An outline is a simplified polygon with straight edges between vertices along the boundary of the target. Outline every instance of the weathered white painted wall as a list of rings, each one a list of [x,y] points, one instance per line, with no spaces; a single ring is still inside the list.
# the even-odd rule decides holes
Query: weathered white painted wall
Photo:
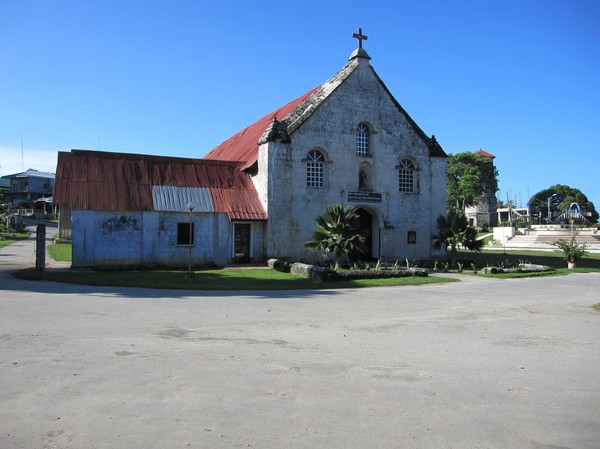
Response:
[[[74,211],[72,215],[73,239],[73,267],[151,266],[186,267],[189,260],[189,245],[177,245],[177,223],[189,223],[189,213],[150,212],[120,212]],[[192,264],[197,265],[211,264],[226,265],[232,260],[233,225],[225,214],[194,213],[191,218],[195,229],[195,242],[192,248]],[[253,223],[253,253],[256,258],[263,258],[263,223]]]

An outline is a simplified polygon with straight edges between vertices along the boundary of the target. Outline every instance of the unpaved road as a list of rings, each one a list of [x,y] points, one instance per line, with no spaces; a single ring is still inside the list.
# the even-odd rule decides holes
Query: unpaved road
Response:
[[[142,448],[451,448],[588,449],[600,447],[600,313],[590,307],[600,301],[600,274],[581,274],[541,279],[503,280],[468,278],[453,284],[354,290],[208,293],[76,286],[16,280],[6,275],[0,266],[0,448]]]

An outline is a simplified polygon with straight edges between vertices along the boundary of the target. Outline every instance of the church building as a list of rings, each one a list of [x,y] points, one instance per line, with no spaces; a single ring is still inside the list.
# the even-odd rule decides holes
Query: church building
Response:
[[[360,218],[360,226],[368,247],[365,259],[409,260],[441,257],[432,247],[432,235],[437,233],[436,218],[446,213],[446,154],[433,136],[426,135],[398,103],[370,64],[370,57],[362,46],[367,37],[358,29],[358,46],[344,67],[324,83],[267,115],[223,142],[200,159],[189,159],[75,150],[59,154],[54,200],[60,203],[61,216],[59,230],[61,237],[73,239],[73,267],[132,266],[185,266],[189,256],[194,265],[257,262],[274,257],[302,261],[320,261],[320,254],[307,250],[303,244],[312,237],[316,224],[315,219],[329,205],[338,204],[354,207]]]

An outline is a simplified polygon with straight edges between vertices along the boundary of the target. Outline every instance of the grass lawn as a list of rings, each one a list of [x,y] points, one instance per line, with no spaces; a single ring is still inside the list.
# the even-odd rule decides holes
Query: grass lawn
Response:
[[[47,246],[47,248],[49,254],[54,260],[62,262],[70,262],[72,259],[72,244],[51,244]]]
[[[29,232],[26,232],[22,233],[4,233],[0,234],[0,248],[7,246],[17,241],[22,240],[29,238],[30,233]]]
[[[441,282],[451,282],[455,280],[433,276],[423,277],[373,279],[333,282],[326,283],[305,279],[289,273],[283,273],[265,268],[228,268],[197,271],[195,282],[186,282],[184,271],[165,270],[147,271],[72,271],[64,270],[58,271],[48,270],[40,275],[33,269],[22,270],[16,277],[34,280],[43,280],[67,283],[93,285],[153,288],[159,289],[222,290],[280,290],[353,288],[385,286],[414,285]],[[557,275],[580,272],[600,271],[600,254],[591,254],[578,262],[577,270],[566,270],[566,264],[560,252],[531,251],[512,251],[505,254],[501,250],[493,251],[486,250],[479,253],[468,251],[459,251],[458,258],[464,261],[464,274],[472,273],[470,265],[471,260],[479,270],[486,266],[501,266],[507,258],[511,265],[524,261],[554,267],[557,271],[542,273],[514,273],[482,275],[497,278],[512,278]],[[51,257],[59,261],[71,261],[71,244],[53,244],[48,246],[48,251]]]
[[[464,262],[464,268],[465,272],[469,271],[471,261],[475,263],[476,267],[480,269],[486,266],[499,266],[504,263],[507,257],[510,264],[516,264],[521,261],[525,261],[536,264],[545,265],[558,269],[562,268],[566,268],[566,261],[563,260],[562,252],[556,251],[529,251],[525,250],[504,252],[500,249],[496,250],[485,250],[478,253],[467,250],[458,250],[458,260]],[[72,245],[68,244],[50,244],[47,251],[54,260],[67,262],[71,261]],[[577,263],[578,269],[588,268],[594,270],[600,270],[600,254],[589,254]]]
[[[280,290],[354,288],[384,286],[414,285],[454,281],[453,279],[434,277],[414,277],[374,279],[333,282],[322,282],[306,279],[290,273],[284,273],[266,268],[237,268],[215,269],[196,271],[196,278],[194,282],[186,282],[184,271],[75,271],[62,270],[58,271],[47,270],[43,273],[39,274],[32,268],[19,271],[15,276],[23,279],[53,281],[67,283],[92,285],[152,288],[177,290],[181,289],[200,290]]]
[[[380,286],[415,285],[431,283],[448,282],[448,279],[444,279],[432,277],[418,277],[358,280],[351,281],[329,282],[325,283],[302,278],[298,276],[269,269],[238,269],[228,268],[224,269],[202,270],[196,272],[196,281],[191,283],[185,281],[185,273],[181,271],[158,270],[154,271],[55,271],[49,270],[42,274],[38,274],[32,269],[23,270],[16,275],[22,279],[43,280],[77,284],[152,288],[165,289],[220,290],[274,290],[340,288],[354,288]],[[50,244],[47,251],[54,260],[69,262],[72,256],[72,244]]]
[[[487,266],[501,266],[508,259],[509,264],[517,264],[520,262],[526,262],[549,266],[558,269],[566,269],[567,263],[564,259],[561,251],[530,251],[524,250],[503,252],[500,248],[499,250],[484,250],[478,253],[466,250],[458,250],[458,260],[465,262],[464,266],[465,272],[469,272],[471,260],[479,270]],[[564,270],[567,272],[580,272],[585,270],[592,271],[600,271],[600,254],[589,254],[577,262],[577,270]]]

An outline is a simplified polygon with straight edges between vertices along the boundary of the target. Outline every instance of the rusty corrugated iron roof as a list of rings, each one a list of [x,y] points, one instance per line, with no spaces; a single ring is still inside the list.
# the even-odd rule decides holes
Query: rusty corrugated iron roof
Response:
[[[247,168],[256,162],[258,157],[258,144],[259,140],[265,131],[273,121],[274,118],[281,120],[286,117],[313,94],[319,88],[317,87],[299,97],[285,105],[261,118],[251,125],[243,129],[214,148],[203,157],[203,159],[221,160],[228,161],[235,161],[243,163],[243,168]]]
[[[250,177],[240,170],[240,162],[234,162],[93,151],[73,150],[69,152],[59,152],[54,196],[57,203],[67,205],[73,210],[135,211],[176,210],[187,211],[187,202],[196,202],[197,210],[223,212],[233,219],[266,220],[266,215]]]

